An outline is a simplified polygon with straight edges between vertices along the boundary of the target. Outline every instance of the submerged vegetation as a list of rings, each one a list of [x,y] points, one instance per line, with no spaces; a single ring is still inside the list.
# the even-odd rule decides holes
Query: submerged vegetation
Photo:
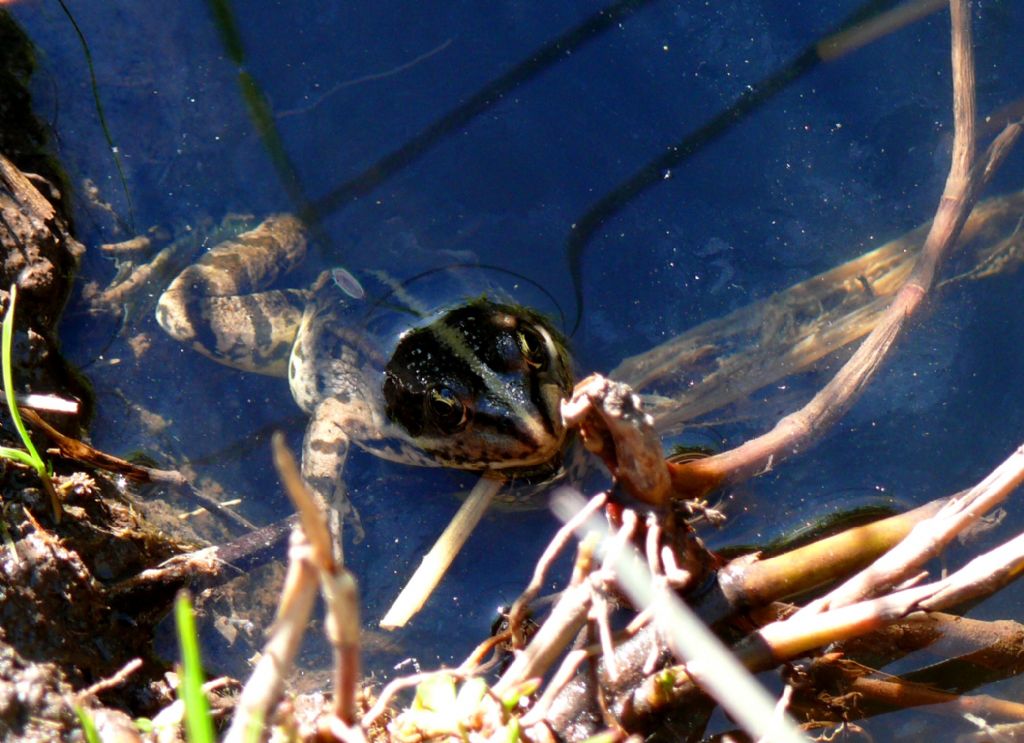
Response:
[[[181,659],[181,675],[179,689],[179,697],[184,706],[186,736],[189,743],[212,743],[216,739],[209,705],[203,687],[205,681],[198,638],[191,600],[187,594],[181,593],[175,601],[175,615]]]

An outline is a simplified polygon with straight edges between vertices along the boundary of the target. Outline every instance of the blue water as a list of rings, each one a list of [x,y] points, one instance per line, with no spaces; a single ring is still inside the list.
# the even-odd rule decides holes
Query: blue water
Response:
[[[131,208],[99,121],[82,48],[62,8],[52,1],[12,6],[38,47],[37,106],[53,129],[55,146],[76,184],[91,178],[128,230],[77,199],[81,239],[91,247],[158,224],[174,229],[240,210],[258,215],[301,207],[280,177],[238,91],[240,68],[262,89],[302,194],[314,202],[425,129],[500,75],[602,7],[596,2],[557,3],[249,2],[235,6],[244,56],[241,67],[230,58],[206,3],[69,3],[91,49],[100,99],[123,167]],[[835,265],[928,219],[945,180],[951,131],[947,16],[942,12],[802,77],[744,121],[676,167],[597,230],[584,255],[582,279],[586,308],[573,344],[582,371],[608,370],[626,356]],[[414,246],[430,252],[465,251],[543,284],[574,317],[573,288],[564,248],[572,226],[608,191],[734,102],[751,85],[776,72],[855,9],[855,2],[649,3],[513,90],[365,195],[326,214],[311,271],[328,266],[373,267],[383,247]],[[845,420],[818,447],[741,489],[729,529],[710,538],[716,544],[779,532],[821,503],[888,497],[909,505],[960,489],[981,477],[1021,442],[1024,395],[1019,279],[1010,275],[950,292],[919,324],[898,355]],[[98,383],[94,442],[104,449],[189,458],[199,474],[217,479],[251,519],[266,522],[288,511],[269,463],[266,430],[283,426],[296,447],[304,425],[283,383],[218,367],[165,339],[147,316],[130,318],[125,328],[88,316],[77,298],[67,310],[64,348]],[[487,630],[495,605],[514,598],[555,526],[546,511],[491,514],[422,618],[367,664],[386,675],[395,660],[412,654],[425,664],[458,661]],[[460,475],[417,471],[354,455],[349,471],[368,537],[348,553],[362,582],[366,624],[373,623],[457,506],[449,491],[472,484]],[[984,114],[1022,96],[1024,8],[1006,1],[974,8],[980,112]],[[823,375],[808,374],[788,382],[794,397],[700,432],[715,444],[735,443],[759,431],[822,383]],[[81,281],[108,282],[114,270],[107,258],[90,249]],[[991,191],[1018,189],[1024,181],[1024,156],[1017,152]],[[126,399],[166,418],[168,427],[157,433],[142,433]],[[981,608],[985,616],[1014,616],[1019,610],[1009,591]],[[141,333],[151,345],[138,359],[125,341]],[[1012,513],[994,538],[1012,536],[1022,525]]]

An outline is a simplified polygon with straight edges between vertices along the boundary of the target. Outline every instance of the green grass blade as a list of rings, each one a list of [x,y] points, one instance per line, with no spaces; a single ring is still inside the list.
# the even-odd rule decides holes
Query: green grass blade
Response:
[[[185,707],[185,717],[186,737],[189,743],[215,743],[215,735],[208,702],[202,687],[204,682],[198,639],[190,598],[186,592],[180,592],[175,603],[175,613],[182,664],[182,670],[179,686],[179,696]]]
[[[17,289],[16,284],[12,284],[9,295],[10,297],[9,306],[2,323],[2,376],[4,390],[11,418],[31,459],[30,463],[42,477],[47,475],[46,467],[34,446],[23,423],[15,398],[11,357],[12,353],[14,317]]]
[[[12,460],[29,467],[36,468],[36,463],[29,454],[21,450],[8,447],[0,447],[0,457]]]
[[[119,149],[115,144],[105,113],[100,94],[93,60],[90,48],[82,30],[64,0],[58,0],[59,5],[68,19],[81,45],[89,74],[91,90],[94,102],[94,106],[105,140],[114,162],[125,197],[129,215],[129,222],[128,229],[129,233],[135,233],[135,216],[133,204]],[[116,220],[121,223],[119,215]]]
[[[101,743],[101,738],[94,722],[90,714],[84,709],[76,705],[74,709],[82,728],[85,739],[88,743]]]

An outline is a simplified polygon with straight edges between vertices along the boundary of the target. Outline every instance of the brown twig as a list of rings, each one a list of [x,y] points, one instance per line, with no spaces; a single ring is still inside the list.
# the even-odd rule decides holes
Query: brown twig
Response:
[[[661,450],[660,441],[653,429],[651,417],[643,411],[641,400],[627,385],[610,380],[598,374],[592,374],[575,385],[570,399],[562,401],[561,414],[566,426],[578,429],[585,446],[589,451],[600,456],[616,479],[617,483],[633,496],[655,503],[663,502],[670,493],[671,483]]]
[[[525,649],[520,651],[513,662],[494,686],[494,691],[499,696],[529,679],[543,676],[584,626],[592,608],[595,592],[590,580],[594,567],[594,551],[597,541],[595,534],[581,539],[569,587],[564,591],[545,622],[541,626]],[[594,498],[579,510],[589,510],[592,519],[595,509],[590,508],[599,498]],[[576,524],[577,535],[586,520],[569,518]]]
[[[99,450],[82,441],[66,435],[54,428],[32,408],[20,407],[21,414],[35,428],[43,432],[57,447],[62,456],[93,467],[122,476],[131,481],[141,483],[162,483],[183,489],[204,508],[239,528],[254,531],[257,527],[243,516],[227,506],[195,489],[183,474],[175,470],[157,469],[136,464]]]
[[[133,674],[143,666],[143,662],[141,658],[134,658],[126,663],[125,665],[112,675],[106,678],[100,680],[86,688],[76,693],[75,697],[80,700],[100,694],[123,683]]]
[[[1012,721],[1024,721],[1024,704],[986,695],[964,695],[946,692],[899,680],[859,677],[842,686],[844,693],[859,695],[858,705],[884,706],[889,709],[902,709],[919,706],[936,706],[935,711],[949,716],[960,717],[968,713],[988,719],[994,718]]]
[[[748,555],[733,560],[718,572],[717,583],[724,599],[723,604],[733,613],[768,605],[772,602],[790,599],[854,574],[890,550],[902,540],[918,525],[937,513],[951,499],[941,498],[907,512],[847,530],[773,557],[758,560]],[[715,615],[707,617],[710,621],[718,621],[724,617]]]
[[[947,577],[929,584],[912,587],[879,598],[862,601],[816,614],[800,612],[786,619],[767,625],[741,643],[738,649],[742,656],[756,668],[770,667],[832,642],[860,636],[901,619],[916,610],[933,611],[945,610],[990,595],[1015,579],[1024,563],[1024,533],[980,556]]]
[[[496,494],[505,483],[505,478],[489,475],[480,477],[470,494],[429,551],[425,554],[417,568],[379,623],[383,629],[396,629],[404,626],[422,608],[469,537],[489,507]]]
[[[771,735],[773,740],[786,741],[803,740],[788,718],[782,724],[774,724],[772,720],[775,702],[767,693],[739,664],[679,597],[651,575],[646,564],[633,546],[620,540],[605,538],[604,543],[610,568],[614,571],[616,584],[626,597],[638,608],[653,606],[657,623],[674,655],[684,661],[690,677],[698,679],[701,685],[753,736]],[[553,502],[553,507],[564,521],[579,508],[571,493],[561,492]],[[585,528],[589,530],[601,530],[601,525],[593,518]]]
[[[177,471],[159,470],[138,465],[98,450],[77,439],[67,436],[51,426],[32,408],[20,407],[21,414],[34,427],[46,434],[59,448],[62,455],[98,468],[120,474],[135,482],[164,482],[175,485],[183,486],[188,484],[186,478]]]
[[[328,637],[335,649],[335,714],[350,732],[349,740],[362,738],[361,730],[352,727],[356,720],[356,695],[359,671],[359,625],[355,581],[347,571],[336,563],[326,515],[302,481],[297,464],[289,452],[281,434],[276,432],[273,438],[274,459],[287,492],[298,512],[300,525],[293,530],[290,546],[288,570],[272,632],[263,653],[241,695],[225,741],[236,743],[247,740],[252,726],[264,726],[283,689],[284,678],[291,667],[300,642],[307,628],[318,584],[322,589],[328,614],[326,622]]]
[[[869,44],[921,19],[941,9],[946,4],[946,0],[913,0],[900,4],[894,8],[871,17],[864,21],[827,37],[817,45],[819,55],[825,61],[831,61]]]
[[[333,541],[330,535],[323,510],[312,496],[302,478],[298,466],[285,443],[283,435],[279,432],[275,432],[272,437],[272,447],[274,463],[280,475],[285,490],[296,509],[301,527],[309,543],[315,565],[321,570],[335,570],[337,566],[335,562]]]
[[[607,375],[644,394],[644,407],[653,417],[655,430],[662,435],[679,431],[687,422],[734,403],[812,365],[870,333],[913,268],[930,226],[929,222],[881,246],[779,292],[702,323],[638,355],[625,359]],[[1024,209],[1024,190],[979,201],[963,226],[958,246],[971,246],[963,273],[940,282],[936,288],[968,279],[977,280],[1014,271],[1024,262],[1020,216]],[[999,126],[1000,130],[1008,123],[1004,115]]]
[[[716,589],[705,591],[695,598],[695,607],[706,622],[718,622],[732,614],[763,606],[788,596],[805,592],[842,573],[843,564],[849,569],[865,560],[865,556],[857,557],[858,550],[867,550],[867,558],[884,551],[908,533],[914,524],[937,512],[948,499],[939,499],[910,512],[854,529],[782,555],[761,561],[739,558],[719,572]],[[628,697],[629,701],[620,704],[633,723],[644,726],[644,720],[657,716],[658,710],[690,702],[696,690],[687,684],[677,685],[667,692],[663,673],[655,672],[651,658],[658,658],[665,642],[652,627],[647,627],[616,655],[625,676],[636,679],[637,673],[648,680],[619,686],[614,693]],[[573,682],[573,689],[556,705],[558,720],[572,719],[582,700],[578,680]],[[909,604],[903,604],[902,609],[884,617],[876,617],[874,628],[885,626],[909,610]],[[780,659],[770,654],[755,666],[762,670],[772,667]],[[976,578],[982,570],[998,577],[1006,573],[988,565],[969,574]],[[823,644],[841,638],[825,630],[816,641]],[[868,622],[873,610],[867,609],[861,615],[861,620]],[[909,622],[926,615],[918,613],[902,621]],[[830,556],[834,564],[831,572],[826,566]],[[811,570],[801,570],[801,566],[812,566]],[[994,590],[988,583],[982,590]],[[867,633],[869,626],[863,624],[862,631]],[[951,592],[953,583],[944,589]]]
[[[923,248],[909,277],[900,289],[880,321],[853,355],[839,371],[803,408],[782,418],[771,431],[722,454],[681,464],[669,464],[674,497],[693,498],[702,496],[725,483],[745,480],[771,468],[775,462],[805,448],[843,415],[876,372],[931,288],[939,264],[955,243],[962,227],[981,191],[1020,133],[1020,125],[1010,125],[994,143],[980,166],[972,169],[975,147],[974,67],[971,51],[971,35],[966,0],[951,0],[954,119],[955,129],[952,161],[945,187]]]
[[[819,614],[798,614],[766,625],[734,646],[734,651],[745,667],[753,671],[766,670],[831,643],[862,637],[879,629],[916,616],[922,611],[938,611],[990,595],[1017,577],[1024,566],[1024,534],[976,559],[947,578],[927,585],[913,587],[882,597],[868,600]],[[635,688],[622,705],[628,711],[631,723],[639,724],[642,719],[695,698],[697,688],[692,680],[706,670],[691,663],[686,666],[659,672]],[[670,685],[663,682],[667,673],[678,681]]]
[[[987,719],[1024,720],[1024,704],[981,694],[969,695],[952,692],[900,676],[888,676],[844,657],[839,653],[829,653],[815,661],[806,669],[798,670],[799,689],[794,704],[795,711],[801,718],[819,723],[826,721],[851,721],[912,707],[929,706],[932,713],[956,717],[972,714]]]
[[[512,635],[514,648],[522,648],[525,644],[522,627],[528,606],[536,597],[542,587],[545,575],[553,562],[573,537],[577,527],[604,506],[608,498],[607,492],[602,492],[592,498],[584,508],[569,522],[563,525],[552,539],[537,562],[529,584],[513,604],[509,612],[509,625]]]
[[[926,614],[918,613],[879,632],[836,645],[833,649],[844,657],[871,667],[880,667],[910,654],[936,646],[931,654],[942,658],[936,663],[929,662],[919,671],[901,675],[912,680],[926,682],[936,687],[951,690],[963,690],[1012,676],[1024,671],[1024,624],[1010,620],[983,620],[935,611]]]
[[[272,438],[274,461],[286,490],[297,511],[303,531],[310,544],[312,561],[319,577],[327,615],[325,625],[328,638],[334,650],[335,690],[335,715],[348,727],[355,725],[357,718],[356,698],[360,671],[360,636],[358,594],[356,582],[352,574],[337,562],[326,513],[303,481],[298,465],[287,446],[281,433],[276,431]]]
[[[551,705],[554,700],[562,690],[576,674],[582,663],[593,656],[592,651],[588,648],[573,650],[567,653],[560,666],[545,686],[541,695],[528,712],[521,720],[523,727],[527,728],[545,721]]]
[[[325,630],[334,649],[335,693],[335,716],[349,727],[356,723],[358,710],[356,699],[360,678],[360,637],[358,592],[355,580],[350,571],[343,570],[329,575],[321,571],[321,580],[327,615]]]
[[[548,618],[533,637],[530,643],[516,658],[494,687],[494,692],[500,695],[528,679],[541,676],[550,668],[584,625],[591,605],[592,591],[586,581],[565,590]]]
[[[290,671],[300,643],[307,629],[318,587],[317,573],[310,555],[310,547],[300,528],[295,528],[289,549],[288,569],[272,633],[264,647],[262,655],[240,695],[232,722],[225,739],[225,743],[242,743],[249,738],[251,728],[261,729],[268,721],[271,713],[283,690],[284,679]]]

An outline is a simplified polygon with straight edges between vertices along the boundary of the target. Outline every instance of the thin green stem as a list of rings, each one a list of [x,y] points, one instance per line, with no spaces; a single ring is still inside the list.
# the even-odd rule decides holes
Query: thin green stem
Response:
[[[102,743],[100,736],[94,721],[88,711],[79,706],[75,705],[74,710],[79,720],[85,738],[88,743]]]
[[[2,322],[2,337],[0,337],[0,363],[4,392],[11,418],[28,453],[0,446],[0,455],[30,466],[36,470],[43,486],[50,499],[55,522],[60,523],[62,514],[62,508],[50,476],[50,471],[36,449],[23,423],[16,400],[13,381],[12,356],[14,317],[17,292],[17,284],[12,284],[9,294],[10,298],[9,306]]]
[[[14,317],[17,290],[17,286],[12,284],[10,291],[10,301],[8,310],[4,317],[2,327],[2,375],[5,394],[10,415],[15,427],[25,446],[31,459],[30,463],[42,476],[47,474],[46,467],[34,446],[23,423],[15,398],[11,357],[12,353]]]
[[[175,603],[175,612],[182,666],[182,670],[179,688],[179,695],[185,707],[186,738],[190,743],[215,743],[215,736],[208,702],[203,689],[204,679],[197,632],[190,598],[186,592],[180,592]]]
[[[36,469],[36,463],[29,454],[21,450],[8,447],[0,447],[0,457],[12,460],[22,464]]]

